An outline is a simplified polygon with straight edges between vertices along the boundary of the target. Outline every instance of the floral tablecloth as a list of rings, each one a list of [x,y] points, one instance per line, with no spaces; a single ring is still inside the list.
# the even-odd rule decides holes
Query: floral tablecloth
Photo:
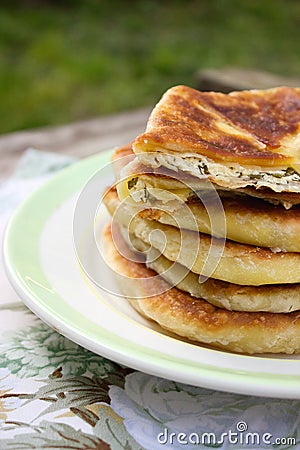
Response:
[[[0,432],[0,449],[129,449],[195,449],[215,448],[230,449],[257,448],[300,449],[300,401],[260,398],[220,392],[182,384],[135,371],[98,356],[68,340],[47,326],[30,312],[23,304],[10,286],[6,278],[2,261],[0,261]],[[22,199],[59,169],[73,162],[72,158],[29,149],[23,156],[13,177],[2,184],[0,194],[0,230],[2,234],[11,213]]]

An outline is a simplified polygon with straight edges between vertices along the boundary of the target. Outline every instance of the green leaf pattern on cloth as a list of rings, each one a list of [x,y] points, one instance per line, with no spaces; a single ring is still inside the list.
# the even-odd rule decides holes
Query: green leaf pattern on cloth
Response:
[[[7,364],[7,368],[0,368],[0,449],[41,449],[64,448],[93,449],[120,448],[120,441],[129,449],[141,449],[130,436],[123,425],[123,420],[110,408],[110,399],[108,393],[111,383],[119,387],[124,386],[126,376],[131,370],[92,353],[73,343],[34,318],[33,325],[1,336],[1,365]],[[106,432],[100,433],[104,426]],[[105,440],[100,436],[105,434]]]
[[[89,371],[99,376],[103,376],[107,373],[116,371],[113,363],[81,347],[60,335],[43,323],[39,322],[38,326],[32,326],[11,335],[9,341],[7,340],[0,345],[0,367],[6,367],[14,374],[21,378],[38,376],[42,378],[47,376],[53,371],[60,366],[64,366],[64,373],[79,376]],[[3,337],[8,339],[8,334]]]
[[[18,379],[12,375],[8,369],[1,368],[0,371],[0,426],[1,428],[1,423],[5,421],[9,412],[14,410],[20,406],[21,401],[18,397],[10,396],[10,392],[12,392],[14,388],[18,385]]]
[[[29,433],[26,425],[22,427],[22,424],[16,425],[16,429],[20,431],[13,440],[4,438],[1,442],[1,449],[16,449],[20,450],[24,449],[34,449],[39,450],[43,449],[48,450],[56,449],[93,450],[105,450],[111,447],[102,440],[94,436],[75,429],[69,425],[44,421],[37,426],[30,427]],[[25,430],[27,432],[21,432]]]

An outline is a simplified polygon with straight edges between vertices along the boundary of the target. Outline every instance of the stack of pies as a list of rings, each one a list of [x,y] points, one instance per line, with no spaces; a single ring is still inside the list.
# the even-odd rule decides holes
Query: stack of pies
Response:
[[[254,90],[229,93],[202,92],[183,86],[177,86],[167,91],[151,113],[145,133],[138,136],[132,144],[115,151],[113,160],[117,161],[117,184],[105,194],[104,202],[112,217],[112,223],[103,234],[107,261],[122,277],[121,288],[135,309],[164,328],[184,338],[231,351],[245,353],[300,353],[300,89],[283,87],[262,91]],[[145,257],[142,261],[125,256],[135,252]],[[149,293],[149,277],[153,288]],[[126,247],[128,254],[119,250]]]

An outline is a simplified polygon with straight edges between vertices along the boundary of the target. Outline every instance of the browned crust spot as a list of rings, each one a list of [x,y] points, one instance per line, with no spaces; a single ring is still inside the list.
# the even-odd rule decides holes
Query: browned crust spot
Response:
[[[280,143],[283,138],[294,135],[299,130],[300,120],[300,88],[279,87],[263,91],[243,91],[226,94],[211,92],[201,92],[185,86],[177,86],[168,90],[151,114],[146,132],[137,137],[134,143],[134,152],[147,151],[155,151],[155,147],[159,146],[166,151],[179,153],[189,151],[204,155],[216,160],[235,161],[268,165],[291,162],[294,158],[284,155],[280,150]],[[236,132],[232,134],[218,127],[220,123],[232,127]]]
[[[203,322],[210,331],[216,330],[220,331],[220,328],[228,329],[237,327],[242,328],[255,329],[259,330],[260,327],[271,329],[275,331],[283,330],[291,325],[300,331],[300,312],[282,313],[254,312],[249,312],[231,311],[221,308],[215,306],[202,299],[195,299],[190,295],[174,287],[170,288],[167,292],[148,298],[146,292],[143,293],[142,278],[157,277],[157,274],[152,270],[147,268],[145,264],[129,261],[123,257],[118,252],[114,252],[114,263],[122,273],[130,277],[141,279],[141,291],[145,296],[142,301],[147,304],[149,308],[158,312],[166,312],[176,316],[178,321]],[[111,240],[111,235],[110,226],[107,226],[104,232],[104,239]]]

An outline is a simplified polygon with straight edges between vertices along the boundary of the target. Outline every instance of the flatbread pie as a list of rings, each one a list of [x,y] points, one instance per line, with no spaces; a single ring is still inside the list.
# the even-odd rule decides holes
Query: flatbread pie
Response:
[[[129,236],[126,229],[119,227],[122,236],[130,249],[143,253],[145,257],[144,262],[148,268],[152,269],[171,285],[174,286],[196,298],[201,298],[214,305],[228,310],[250,312],[263,311],[275,313],[288,313],[292,311],[296,311],[300,309],[300,284],[263,285],[261,286],[243,286],[234,284],[211,278],[204,281],[200,279],[199,275],[191,271],[187,271],[185,267],[176,262],[170,261],[159,252],[138,238],[132,232]]]
[[[183,338],[231,351],[246,353],[300,353],[300,88],[279,87],[267,90],[254,90],[228,93],[203,92],[184,86],[176,86],[166,92],[151,113],[145,131],[131,143],[115,151],[113,157],[117,184],[108,190],[103,200],[112,218],[112,223],[122,245],[142,257],[139,263],[122,256],[112,240],[109,228],[104,232],[106,254],[116,272],[125,274],[121,288],[133,307],[143,315]]]
[[[188,173],[200,179],[205,178],[220,186],[235,189],[244,187],[269,188],[276,192],[300,192],[299,157],[300,133],[300,88],[279,87],[267,90],[258,90],[234,92],[227,94],[212,92],[201,92],[185,86],[177,86],[168,90],[153,110],[147,124],[146,132],[138,136],[133,143],[133,150],[139,157],[139,161],[147,166],[154,167],[162,166],[177,171]]]
[[[300,312],[292,312],[288,314],[261,312],[236,312],[217,307],[201,299],[196,299],[190,295],[172,286],[167,292],[149,297],[149,293],[146,286],[145,279],[154,277],[153,283],[160,283],[154,271],[146,267],[145,264],[129,261],[118,252],[111,235],[110,225],[104,231],[104,248],[107,260],[116,273],[123,275],[120,288],[133,307],[146,318],[155,321],[163,328],[195,342],[209,344],[217,348],[242,353],[286,353],[290,354],[300,352]],[[132,278],[139,279],[138,283],[132,283]]]
[[[145,243],[152,245],[171,261],[178,262],[193,272],[235,284],[256,286],[272,284],[300,283],[300,253],[292,252],[277,252],[267,248],[243,244],[228,240],[224,244],[222,240],[215,242],[216,246],[212,251],[212,240],[210,235],[183,229],[161,223],[156,220],[140,217],[139,211],[135,216],[135,212],[128,204],[120,202],[115,189],[111,189],[104,197],[104,202],[114,221],[126,227]],[[207,264],[211,251],[215,252],[215,257],[219,260],[211,273],[211,264]],[[212,254],[212,263],[214,263],[214,254]]]

